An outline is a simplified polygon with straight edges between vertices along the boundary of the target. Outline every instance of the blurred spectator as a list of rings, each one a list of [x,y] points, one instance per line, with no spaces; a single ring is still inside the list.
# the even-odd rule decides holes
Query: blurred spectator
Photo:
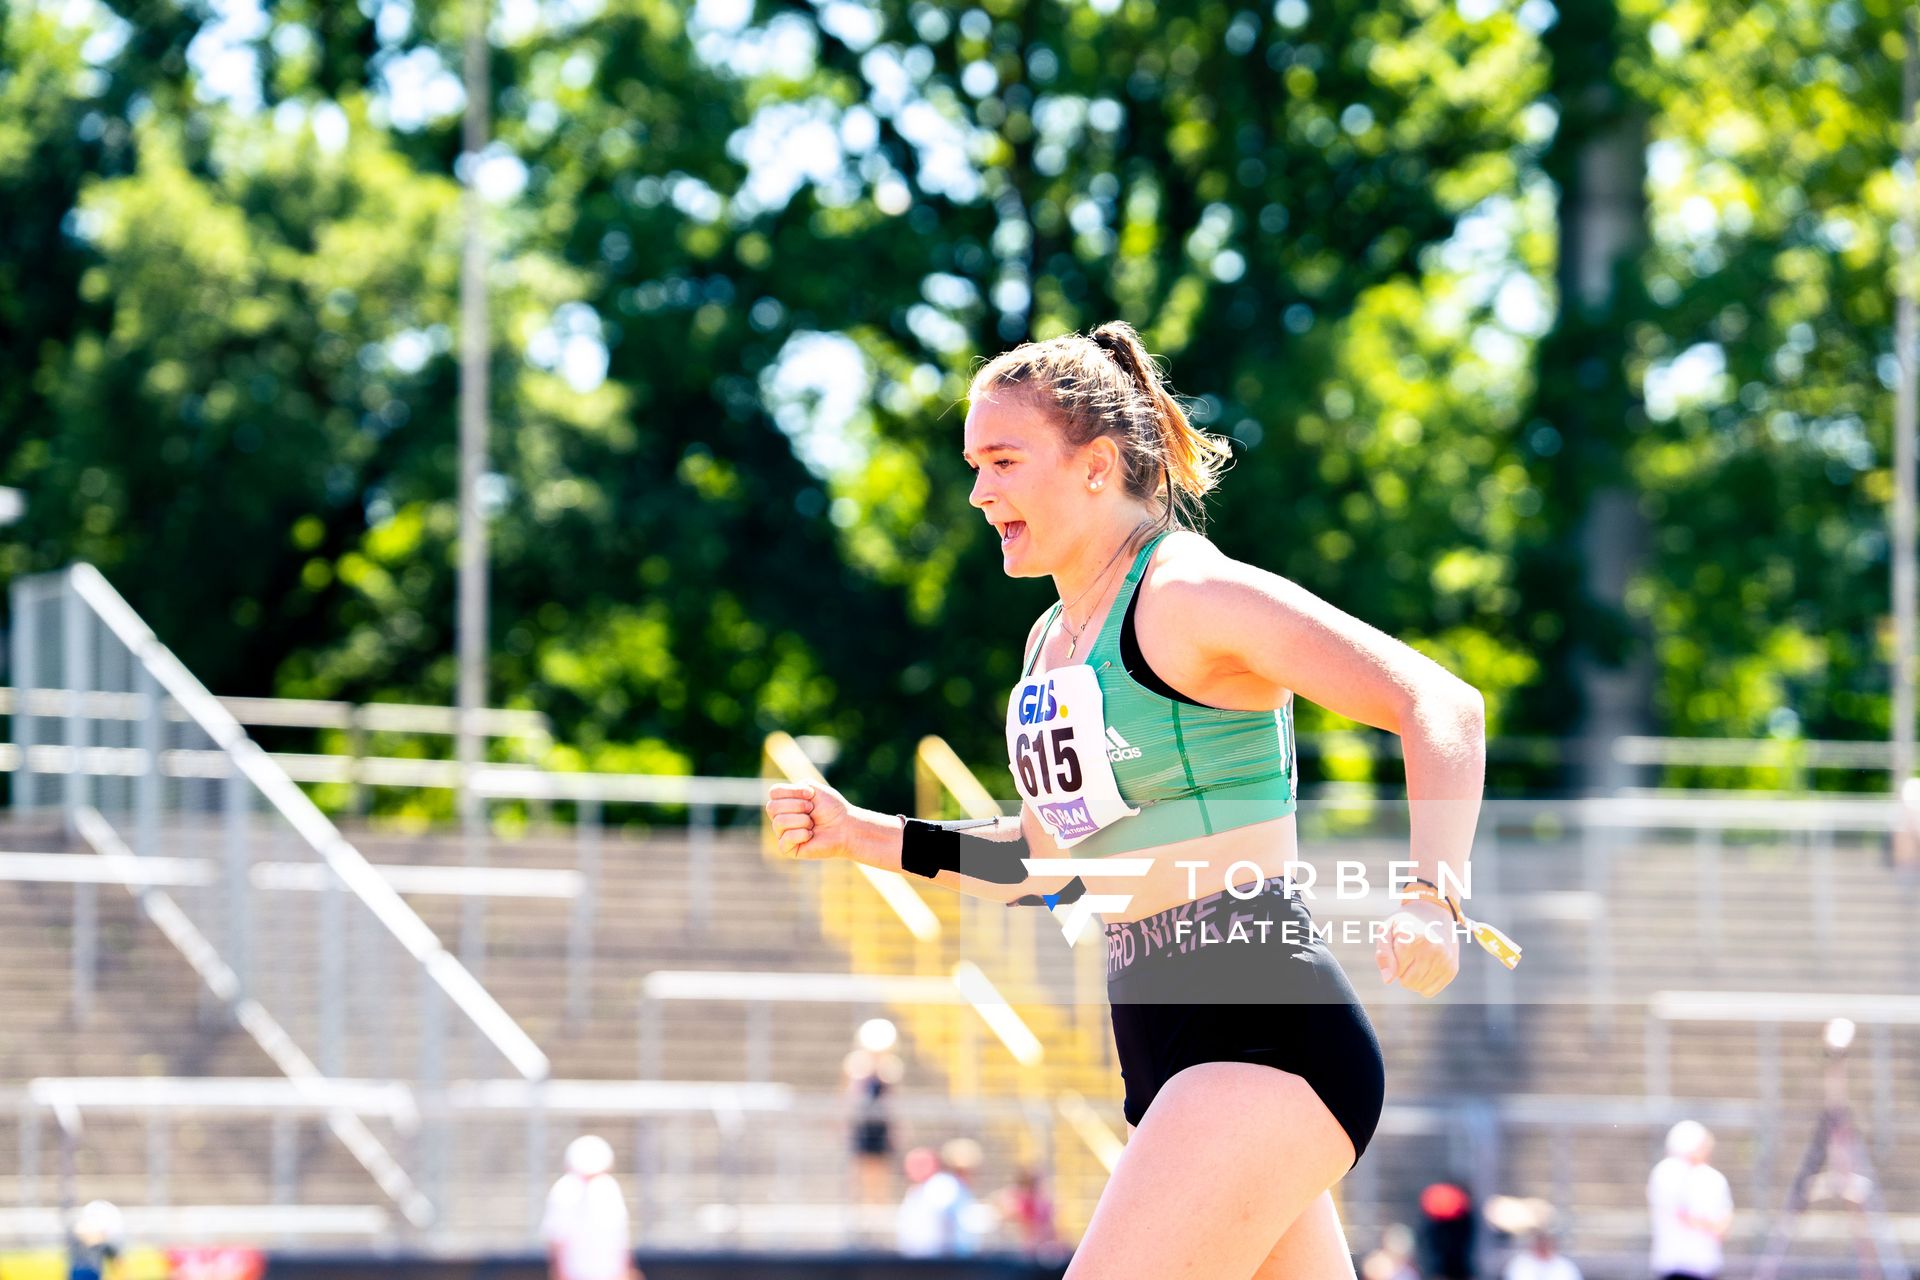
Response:
[[[1039,1168],[1030,1162],[1021,1165],[1013,1184],[1000,1192],[997,1198],[1002,1218],[1012,1226],[1021,1248],[1029,1256],[1038,1259],[1050,1259],[1066,1252],[1055,1222],[1055,1206],[1044,1186]]]
[[[940,1169],[939,1157],[931,1148],[917,1147],[905,1153],[902,1169],[909,1186],[899,1205],[896,1222],[896,1247],[901,1254],[911,1257],[933,1257],[944,1252],[943,1226],[936,1206],[928,1193],[928,1183]]]
[[[1419,1234],[1420,1272],[1431,1280],[1473,1280],[1477,1273],[1474,1260],[1476,1222],[1472,1197],[1464,1187],[1454,1182],[1444,1181],[1431,1184],[1422,1191],[1419,1200],[1422,1217]]]
[[[978,1141],[965,1137],[948,1140],[940,1149],[942,1170],[928,1181],[936,1190],[933,1194],[944,1207],[950,1235],[952,1254],[971,1255],[976,1251],[982,1234],[980,1207],[972,1185],[984,1156]],[[993,1216],[989,1209],[985,1215],[989,1225]]]
[[[103,1200],[94,1200],[83,1206],[74,1219],[69,1244],[68,1280],[102,1280],[109,1264],[118,1254],[121,1246],[122,1216],[116,1206]]]
[[[1420,1280],[1420,1274],[1413,1261],[1415,1243],[1413,1230],[1403,1223],[1393,1223],[1383,1228],[1380,1245],[1363,1260],[1360,1270],[1361,1280]]]
[[[898,1250],[907,1257],[968,1256],[975,1251],[980,1233],[975,1210],[978,1204],[969,1184],[982,1159],[979,1144],[971,1139],[955,1138],[944,1144],[937,1155],[928,1148],[916,1148],[907,1154],[903,1171],[911,1184],[898,1212],[896,1237]]]
[[[1708,1163],[1713,1145],[1712,1133],[1696,1121],[1686,1120],[1672,1126],[1666,1141],[1667,1156],[1651,1172],[1647,1190],[1652,1228],[1651,1266],[1654,1274],[1666,1280],[1717,1280],[1724,1264],[1723,1242],[1731,1227],[1733,1207],[1728,1179]]]
[[[851,1144],[856,1182],[855,1197],[860,1204],[879,1205],[888,1200],[892,1149],[891,1116],[886,1094],[903,1076],[903,1063],[891,1050],[897,1039],[897,1030],[889,1020],[877,1018],[866,1021],[859,1030],[857,1047],[848,1053],[842,1064],[851,1115]]]
[[[1542,1227],[1530,1233],[1527,1250],[1514,1254],[1503,1271],[1503,1280],[1583,1280],[1582,1274],[1571,1260],[1558,1253],[1555,1238],[1550,1228]]]
[[[1893,830],[1893,862],[1896,867],[1912,867],[1920,864],[1920,778],[1910,778],[1900,788],[1899,797],[1903,822]]]
[[[566,1171],[550,1190],[541,1233],[548,1246],[550,1280],[644,1280],[632,1261],[627,1208],[623,1194],[611,1173],[613,1154],[610,1145],[597,1136],[587,1135],[574,1139],[565,1150]]]

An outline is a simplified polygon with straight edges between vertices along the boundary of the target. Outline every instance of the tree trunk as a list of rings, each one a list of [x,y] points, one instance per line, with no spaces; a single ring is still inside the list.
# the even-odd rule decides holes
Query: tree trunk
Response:
[[[1650,730],[1653,667],[1646,628],[1626,611],[1627,590],[1646,553],[1648,530],[1624,464],[1634,425],[1644,423],[1644,411],[1626,375],[1627,327],[1644,305],[1637,265],[1647,239],[1644,191],[1645,117],[1611,73],[1619,17],[1613,5],[1569,6],[1545,39],[1554,61],[1553,91],[1561,110],[1560,128],[1544,165],[1559,188],[1559,312],[1553,332],[1541,343],[1536,413],[1529,435],[1545,464],[1549,518],[1545,565],[1559,597],[1559,624],[1548,650],[1549,680],[1569,692],[1567,720],[1551,728],[1573,735],[1578,745],[1567,782],[1581,793],[1607,792],[1636,781],[1636,770],[1614,760],[1615,739]]]

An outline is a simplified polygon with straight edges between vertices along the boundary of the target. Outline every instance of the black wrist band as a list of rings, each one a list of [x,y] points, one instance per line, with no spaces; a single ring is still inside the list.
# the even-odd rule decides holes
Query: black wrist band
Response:
[[[901,815],[903,820],[901,866],[903,871],[932,880],[941,870],[959,871],[960,834],[931,823]]]
[[[989,883],[1008,885],[1021,883],[1028,878],[1023,859],[1029,851],[1024,839],[1001,841],[978,836],[962,842],[960,831],[998,826],[1002,819],[981,819],[934,823],[898,815],[903,822],[901,870],[931,879],[943,870]]]

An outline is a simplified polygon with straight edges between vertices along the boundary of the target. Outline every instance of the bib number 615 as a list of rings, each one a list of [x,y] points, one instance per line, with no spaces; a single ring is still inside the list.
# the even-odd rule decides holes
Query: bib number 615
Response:
[[[1015,742],[1018,774],[1023,789],[1028,796],[1052,795],[1056,789],[1069,793],[1079,790],[1084,780],[1077,754],[1072,745],[1073,728],[1063,726],[1052,730],[1041,729],[1033,735],[1019,734]],[[1052,765],[1049,762],[1049,738],[1051,742]]]

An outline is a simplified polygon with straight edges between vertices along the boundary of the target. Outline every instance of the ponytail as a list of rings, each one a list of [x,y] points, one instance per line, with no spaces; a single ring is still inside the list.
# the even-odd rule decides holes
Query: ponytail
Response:
[[[1165,524],[1172,526],[1177,511],[1183,528],[1191,518],[1196,524],[1204,521],[1203,497],[1217,486],[1219,476],[1231,460],[1230,449],[1224,438],[1209,435],[1193,427],[1185,411],[1164,383],[1158,366],[1144,346],[1137,332],[1125,321],[1111,321],[1092,330],[1088,337],[1126,373],[1152,408],[1158,438],[1161,481],[1166,501]]]

